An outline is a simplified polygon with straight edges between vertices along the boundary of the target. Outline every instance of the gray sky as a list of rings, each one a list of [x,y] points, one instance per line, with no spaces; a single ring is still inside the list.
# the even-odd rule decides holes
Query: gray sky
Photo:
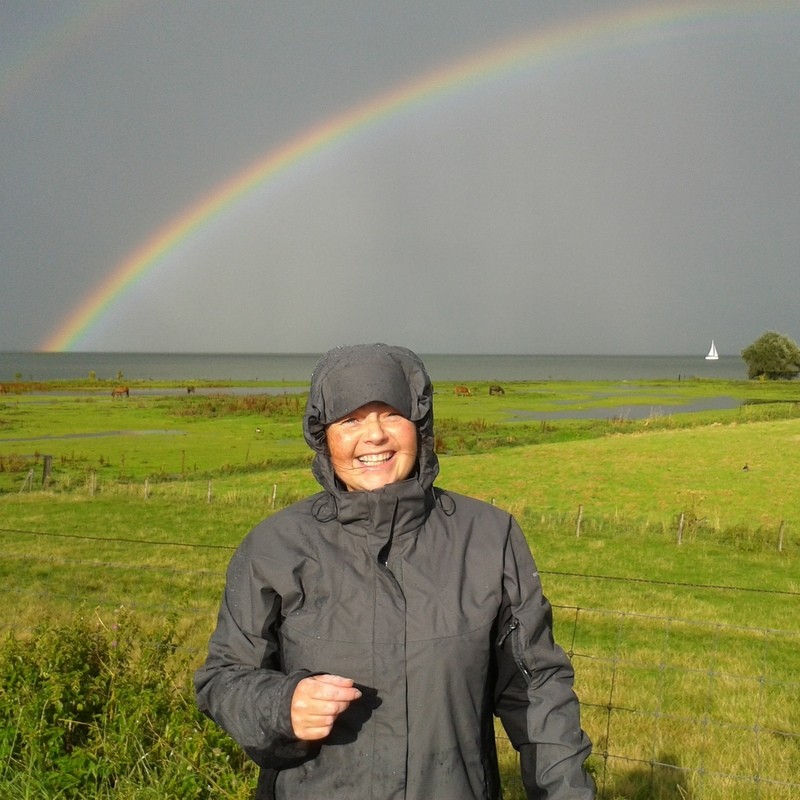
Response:
[[[337,343],[383,340],[434,353],[686,354],[706,351],[713,336],[722,355],[735,354],[769,328],[800,340],[800,2],[647,3],[557,0],[256,0],[252,2],[5,0],[0,5],[0,351],[42,349],[130,255],[226,181],[328,121],[444,69],[504,52],[523,39],[538,56],[511,69],[484,72],[408,108],[349,131],[212,215],[114,298],[71,345],[78,350],[205,352],[320,352]]]

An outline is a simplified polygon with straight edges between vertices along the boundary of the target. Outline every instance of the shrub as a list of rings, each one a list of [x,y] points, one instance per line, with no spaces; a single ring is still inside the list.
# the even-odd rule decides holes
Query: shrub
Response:
[[[97,617],[78,616],[67,625],[41,625],[30,637],[8,636],[0,650],[0,796],[7,798],[71,798],[179,797],[184,798],[247,797],[252,771],[238,747],[196,709],[188,682],[188,666],[179,649],[172,620],[145,634],[129,613],[120,609],[109,624]]]
[[[301,419],[307,396],[299,394],[284,394],[276,395],[264,394],[239,396],[226,394],[198,396],[192,399],[169,400],[167,404],[174,415],[182,417],[217,418],[240,415],[258,415],[265,418],[276,418]]]
[[[771,380],[788,380],[796,377],[800,370],[800,349],[796,343],[788,337],[774,331],[767,331],[758,339],[742,351],[741,355],[748,367],[748,378],[752,379],[757,378]]]

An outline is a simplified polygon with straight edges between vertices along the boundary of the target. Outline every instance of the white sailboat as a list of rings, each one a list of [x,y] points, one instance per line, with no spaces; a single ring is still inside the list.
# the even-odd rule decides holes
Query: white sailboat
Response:
[[[718,360],[719,357],[713,339],[712,340],[710,349],[708,353],[705,357],[706,360]]]

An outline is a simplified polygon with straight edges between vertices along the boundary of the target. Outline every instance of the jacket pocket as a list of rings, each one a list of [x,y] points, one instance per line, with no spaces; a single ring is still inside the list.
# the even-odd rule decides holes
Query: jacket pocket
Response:
[[[506,642],[510,637],[513,659],[518,669],[525,679],[527,683],[531,682],[532,676],[524,662],[522,655],[523,649],[520,642],[519,620],[513,617],[506,625],[499,635],[497,642],[498,647],[504,649]]]

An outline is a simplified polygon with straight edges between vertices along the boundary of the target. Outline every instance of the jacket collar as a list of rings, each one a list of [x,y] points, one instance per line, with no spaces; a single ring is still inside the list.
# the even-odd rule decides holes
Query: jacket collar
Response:
[[[414,538],[426,519],[433,501],[433,493],[425,490],[417,480],[413,478],[370,491],[341,492],[336,495],[338,521],[352,534],[366,537],[368,549],[376,561],[387,565],[391,554],[401,552]]]
[[[430,492],[426,492],[417,479],[413,477],[372,491],[341,491],[336,493],[337,515],[339,522],[345,525],[357,522],[366,522],[376,530],[389,524],[398,532],[418,529],[427,515],[432,498]]]

